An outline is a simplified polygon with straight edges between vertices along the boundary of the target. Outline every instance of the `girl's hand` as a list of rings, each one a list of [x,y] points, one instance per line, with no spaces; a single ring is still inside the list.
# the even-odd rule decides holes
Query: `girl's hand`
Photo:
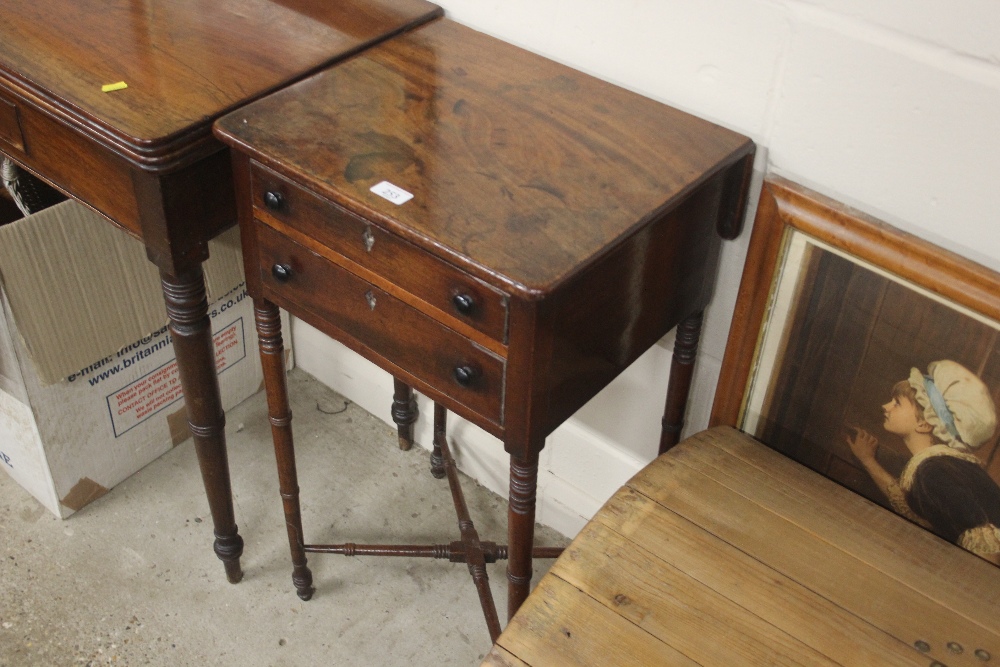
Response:
[[[863,463],[875,460],[875,456],[878,446],[878,440],[864,429],[853,427],[849,427],[853,434],[846,437],[846,441],[854,455]]]

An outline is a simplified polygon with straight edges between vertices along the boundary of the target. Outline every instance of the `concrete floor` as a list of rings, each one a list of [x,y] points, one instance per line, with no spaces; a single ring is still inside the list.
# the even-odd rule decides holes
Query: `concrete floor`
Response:
[[[222,566],[211,551],[212,527],[191,441],[185,442],[67,520],[57,520],[6,475],[0,475],[0,667],[48,667],[76,665],[238,665],[280,667],[306,665],[478,665],[491,644],[466,566],[425,559],[348,558],[332,554],[309,557],[317,591],[311,602],[301,602],[294,592],[263,393],[227,413],[227,429],[238,525],[246,543],[243,559],[244,580],[236,586],[226,584]],[[290,377],[306,540],[313,542],[379,542],[446,543],[459,538],[446,480],[435,480],[428,472],[429,453],[418,447],[401,453],[393,429],[351,403],[343,413],[344,399],[297,369]],[[463,487],[481,537],[506,542],[506,502],[465,477]],[[490,566],[490,576],[502,620],[506,617],[505,563]],[[564,544],[568,541],[550,530],[538,529],[537,544]],[[550,562],[536,561],[536,582]]]

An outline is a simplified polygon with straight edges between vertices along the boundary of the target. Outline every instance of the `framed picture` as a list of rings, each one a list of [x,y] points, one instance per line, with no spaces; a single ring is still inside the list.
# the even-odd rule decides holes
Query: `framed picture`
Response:
[[[1000,566],[1000,454],[997,430],[997,405],[1000,400],[1000,274],[781,178],[769,178],[764,183],[712,415],[712,424],[734,425],[775,449]]]

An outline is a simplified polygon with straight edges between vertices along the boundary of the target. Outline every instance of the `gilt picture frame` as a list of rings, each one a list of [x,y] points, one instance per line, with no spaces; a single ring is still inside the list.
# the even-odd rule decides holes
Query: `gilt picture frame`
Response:
[[[1000,540],[1000,530],[989,529],[990,521],[955,515],[1000,513],[1000,452],[996,414],[1000,398],[1000,273],[784,179],[769,176],[763,186],[711,418],[712,425],[732,425],[833,480],[999,565],[1000,549],[975,540]],[[982,485],[958,501],[955,488],[969,487],[969,473]],[[959,468],[958,477],[927,472],[948,465]],[[987,528],[973,530],[985,521]]]

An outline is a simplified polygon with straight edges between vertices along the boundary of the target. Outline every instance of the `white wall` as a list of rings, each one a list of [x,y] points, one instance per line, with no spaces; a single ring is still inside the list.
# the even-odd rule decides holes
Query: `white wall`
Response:
[[[746,134],[759,144],[755,190],[765,170],[784,175],[996,269],[1000,268],[1000,238],[995,220],[1000,204],[1000,4],[992,0],[502,0],[437,0],[451,19]],[[606,499],[655,454],[673,337],[669,335],[551,437],[540,461],[538,520],[572,536]],[[388,376],[305,325],[295,323],[293,341],[300,366],[388,422],[393,382]],[[726,246],[715,300],[707,315],[686,432],[706,426],[748,240],[747,234]],[[489,487],[506,496],[507,462],[501,444],[465,423],[450,429],[461,466]],[[424,401],[417,435],[421,444],[430,442],[430,406]]]

